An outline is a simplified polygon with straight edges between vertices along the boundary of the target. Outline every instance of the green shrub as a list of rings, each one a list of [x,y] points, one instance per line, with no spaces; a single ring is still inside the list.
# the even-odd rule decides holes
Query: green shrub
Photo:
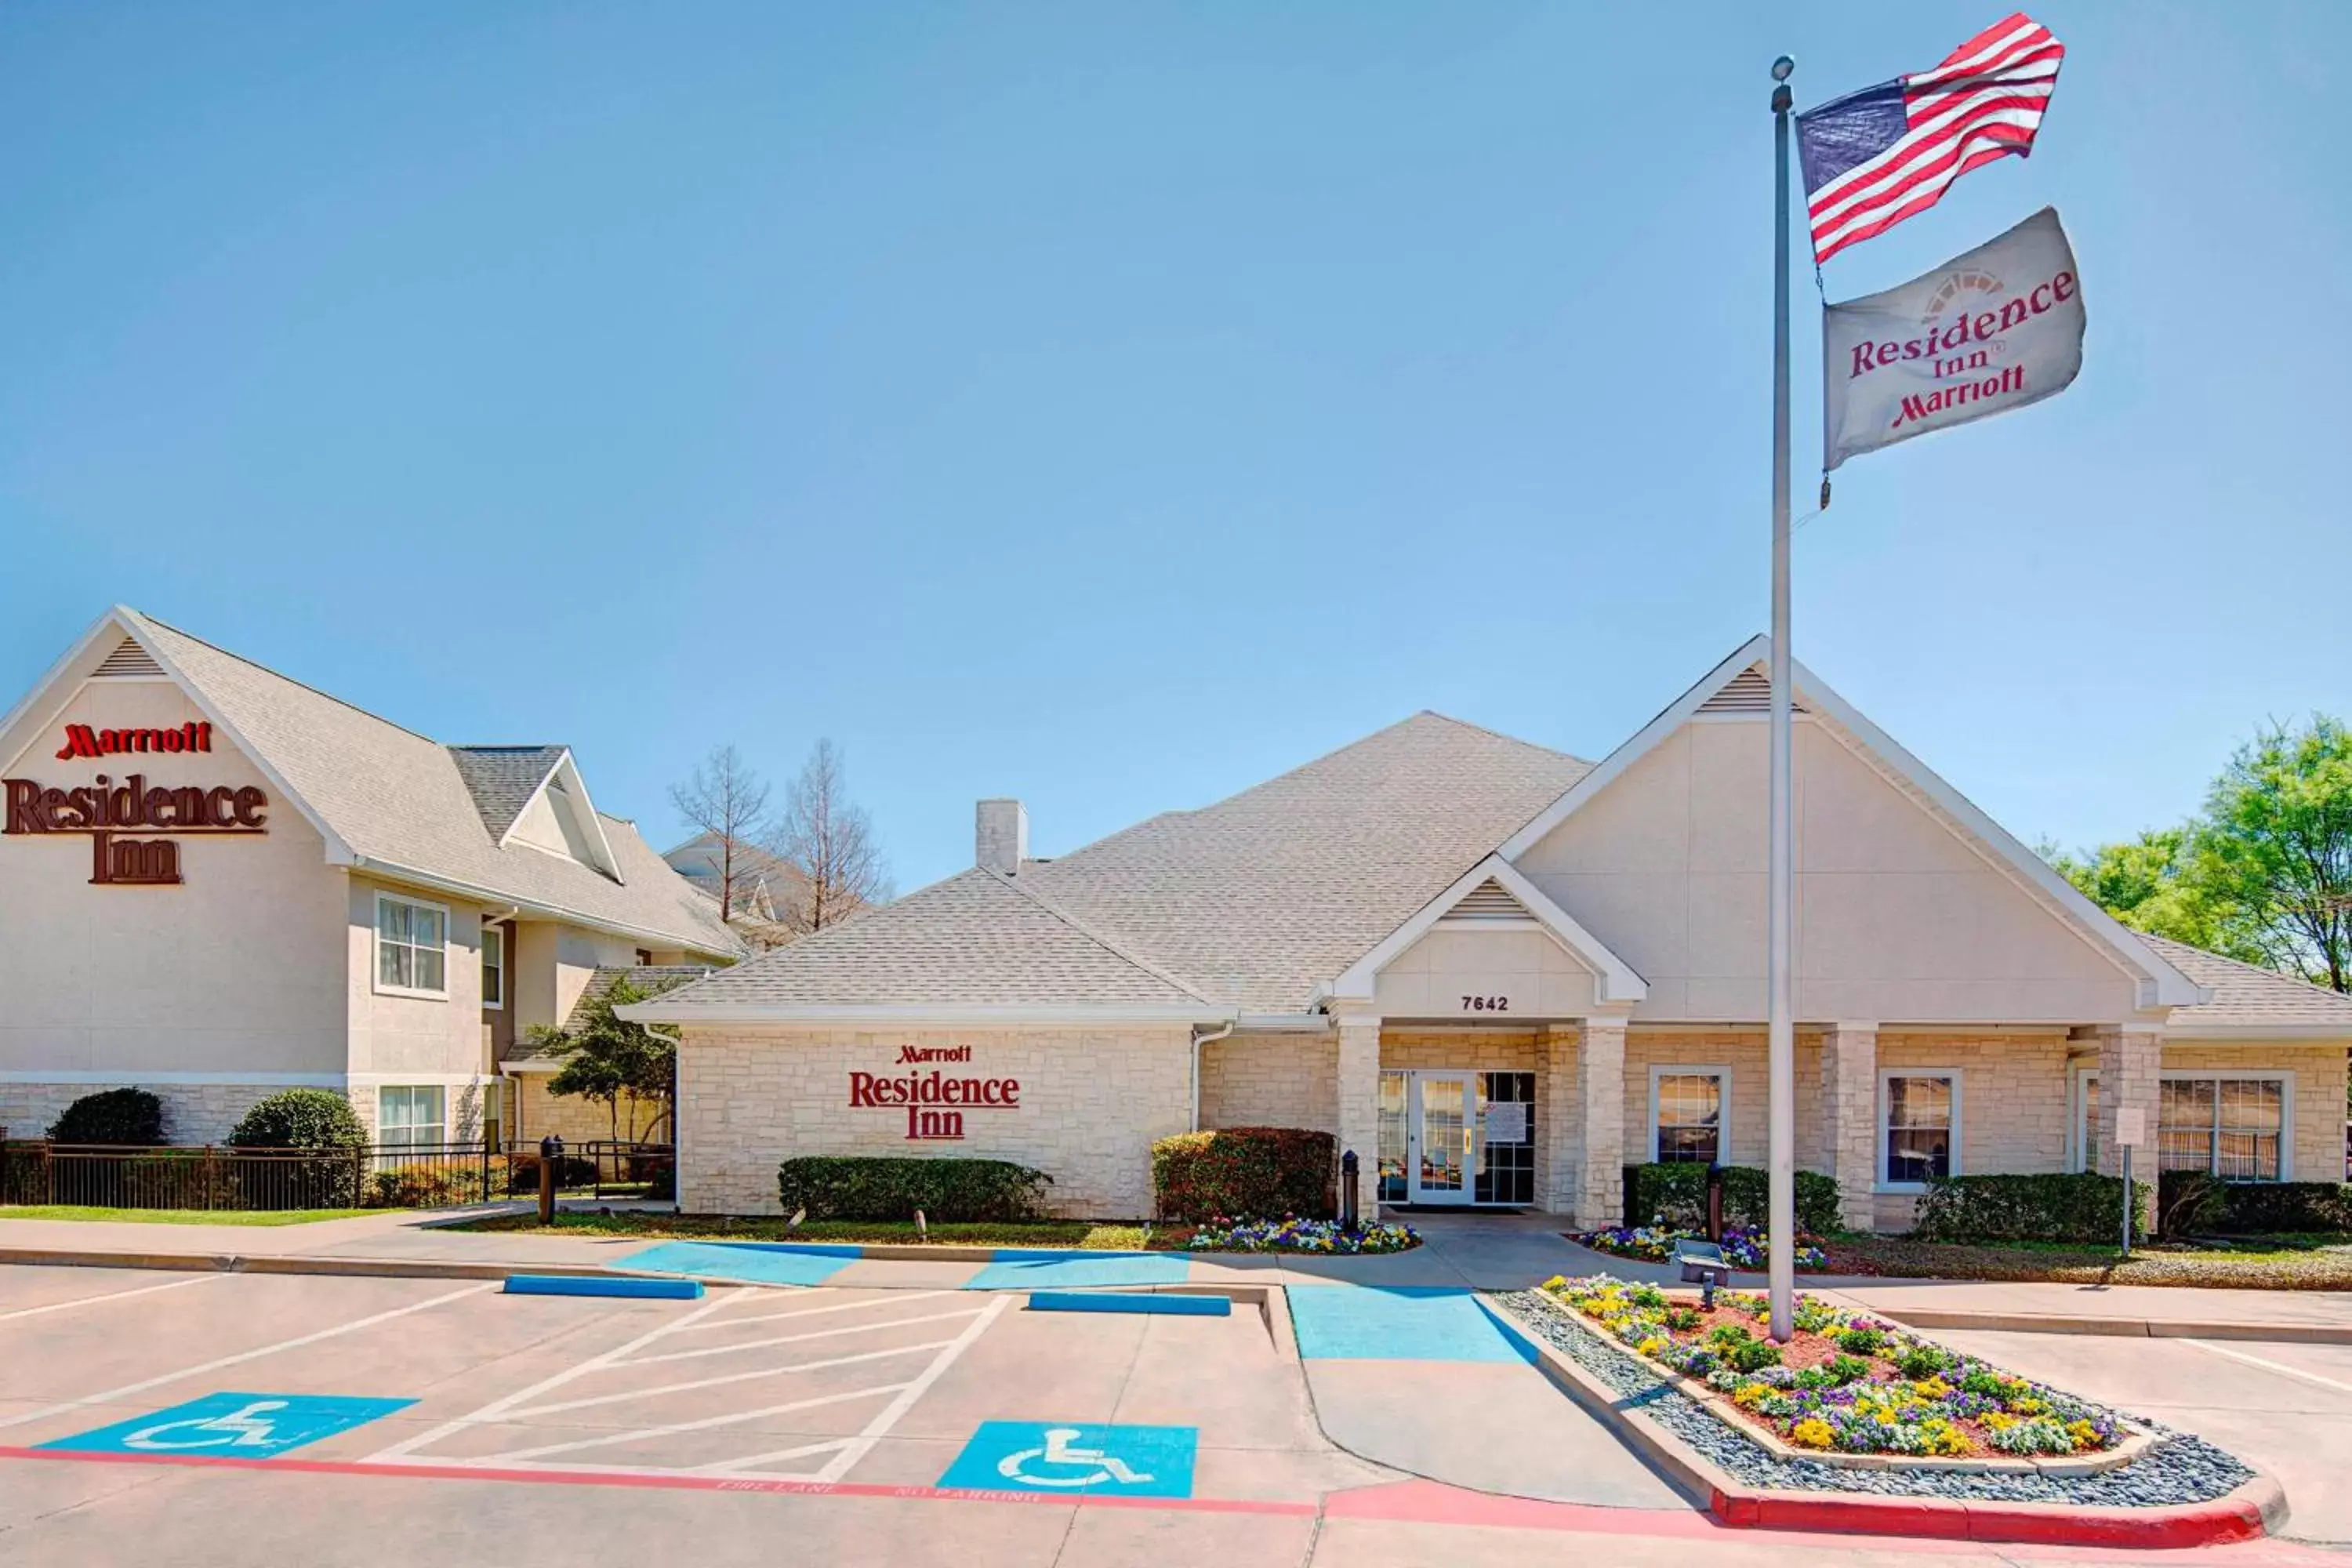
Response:
[[[236,1147],[318,1149],[364,1147],[368,1142],[367,1131],[346,1097],[323,1089],[297,1088],[279,1091],[255,1103],[232,1131],[226,1142]]]
[[[1869,1375],[1871,1368],[1868,1361],[1853,1355],[1841,1354],[1834,1357],[1821,1369],[1828,1373],[1833,1386],[1841,1386],[1859,1381]]]
[[[1864,1328],[1849,1328],[1836,1332],[1832,1337],[1845,1352],[1859,1358],[1874,1355],[1885,1347],[1887,1337],[1882,1330]]]
[[[2004,1174],[1931,1178],[1916,1206],[1913,1235],[1920,1239],[1940,1241],[2042,1240],[2095,1244],[2116,1241],[2121,1228],[2123,1196],[2121,1178],[2084,1173]],[[2152,1197],[2151,1184],[2136,1182],[2142,1205],[2135,1239],[2141,1238],[2146,1203]]]
[[[505,1169],[505,1184],[508,1194],[531,1197],[539,1192],[541,1158],[536,1152],[516,1153],[493,1162],[494,1171],[502,1163]],[[564,1154],[557,1164],[556,1185],[559,1192],[594,1186],[597,1174],[596,1162],[583,1156]]]
[[[421,1163],[373,1171],[369,1173],[362,1196],[362,1207],[420,1208],[456,1206],[482,1201],[481,1174],[478,1166],[453,1166]]]
[[[920,1208],[928,1220],[947,1223],[1019,1221],[1039,1217],[1048,1174],[1006,1161],[964,1158],[818,1156],[785,1160],[779,1168],[779,1199],[787,1214],[804,1208],[811,1219],[907,1220]]]
[[[2228,1205],[2226,1185],[2204,1172],[2193,1171],[2163,1171],[2158,1181],[2157,1229],[2159,1236],[2171,1239],[2218,1232],[2227,1224]]]
[[[152,1146],[164,1143],[163,1109],[160,1099],[151,1091],[127,1087],[86,1095],[74,1100],[47,1130],[47,1139],[57,1143]]]
[[[1725,1363],[1738,1372],[1750,1373],[1781,1363],[1782,1352],[1769,1341],[1748,1338],[1724,1346],[1722,1353]]]
[[[1625,1166],[1630,1207],[1624,1220],[1630,1226],[1660,1222],[1677,1228],[1698,1229],[1706,1224],[1706,1165],[1684,1162],[1635,1164]],[[1725,1225],[1763,1227],[1769,1221],[1769,1173],[1759,1168],[1727,1166],[1723,1169]],[[1818,1172],[1800,1171],[1795,1173],[1795,1213],[1800,1230],[1815,1235],[1834,1235],[1843,1229],[1835,1180]]]
[[[1895,1362],[1896,1368],[1905,1378],[1918,1381],[1937,1376],[1952,1369],[1957,1361],[1952,1353],[1932,1345],[1917,1344],[1904,1352]]]
[[[2221,1230],[2232,1235],[2352,1231],[2352,1184],[2327,1183],[2244,1183],[2222,1184],[2224,1213]]]
[[[321,1151],[314,1159],[253,1158],[234,1162],[242,1206],[256,1211],[358,1206],[367,1132],[346,1097],[323,1089],[298,1088],[279,1091],[257,1102],[232,1130],[227,1141],[232,1147],[255,1151],[282,1149]]]
[[[1328,1132],[1286,1128],[1243,1127],[1179,1134],[1155,1142],[1151,1150],[1156,1207],[1160,1217],[1171,1220],[1332,1218],[1337,1140]]]

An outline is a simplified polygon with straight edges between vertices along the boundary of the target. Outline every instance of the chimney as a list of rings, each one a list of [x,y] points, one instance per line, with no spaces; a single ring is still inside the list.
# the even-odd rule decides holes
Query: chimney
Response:
[[[1018,799],[997,798],[979,800],[976,806],[975,857],[978,867],[1009,876],[1017,874],[1022,862],[1028,858],[1028,819],[1026,810]]]

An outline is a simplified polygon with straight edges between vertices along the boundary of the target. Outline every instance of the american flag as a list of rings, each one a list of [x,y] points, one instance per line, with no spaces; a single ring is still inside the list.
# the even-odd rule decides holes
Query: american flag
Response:
[[[1998,157],[2029,153],[2055,83],[2065,48],[2047,29],[2020,12],[1970,38],[1934,68],[1849,94],[1797,117],[1800,151],[1809,198],[1808,216],[1817,262],[1935,205],[1961,174]]]

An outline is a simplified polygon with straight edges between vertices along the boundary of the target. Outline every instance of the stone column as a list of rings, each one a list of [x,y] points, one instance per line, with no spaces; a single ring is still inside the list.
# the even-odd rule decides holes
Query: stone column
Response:
[[[1338,1137],[1340,1155],[1353,1150],[1359,1160],[1358,1214],[1364,1222],[1371,1222],[1378,1215],[1378,1107],[1381,1019],[1377,1016],[1342,1013],[1339,1016],[1338,1106]]]
[[[1623,1224],[1622,1205],[1625,1122],[1624,1087],[1626,1026],[1622,1018],[1586,1019],[1580,1028],[1578,1091],[1582,1152],[1576,1211],[1578,1224],[1587,1230]]]
[[[1538,1206],[1547,1213],[1573,1215],[1578,1206],[1578,1160],[1580,1147],[1581,1112],[1578,1093],[1578,1033],[1571,1026],[1547,1026],[1540,1034],[1538,1048],[1543,1075],[1542,1104],[1537,1108],[1542,1142]]]
[[[2097,1046],[2098,1115],[2093,1137],[2098,1172],[2110,1175],[2121,1175],[2122,1153],[2115,1140],[2117,1110],[2131,1107],[2140,1108],[2146,1136],[2132,1152],[2134,1181],[2147,1183],[2152,1196],[2142,1205],[2142,1222],[2152,1228],[2154,1219],[2153,1191],[2158,1174],[2157,1144],[2162,1041],[2160,1030],[2103,1026],[2094,1033]]]
[[[1840,1215],[1849,1229],[1869,1230],[1874,1223],[1874,1190],[1877,1174],[1876,1124],[1876,1024],[1839,1023],[1823,1032],[1821,1062],[1821,1097],[1825,1171],[1838,1183]]]

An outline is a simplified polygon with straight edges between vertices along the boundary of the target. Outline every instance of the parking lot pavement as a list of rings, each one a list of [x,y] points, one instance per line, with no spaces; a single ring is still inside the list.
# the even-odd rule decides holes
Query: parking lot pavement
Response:
[[[1993,1363],[2204,1437],[2271,1473],[2284,1488],[2292,1512],[2285,1535],[2313,1542],[2352,1544],[2352,1489],[2344,1482],[2352,1467],[2352,1346],[2061,1335],[2027,1332],[1938,1331],[1934,1338]]]

